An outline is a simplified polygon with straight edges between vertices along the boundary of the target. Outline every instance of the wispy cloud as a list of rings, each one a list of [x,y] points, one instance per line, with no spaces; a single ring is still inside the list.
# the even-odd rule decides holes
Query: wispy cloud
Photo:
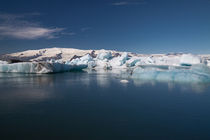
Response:
[[[115,6],[119,6],[132,5],[137,5],[146,4],[146,1],[142,0],[137,0],[139,1],[122,1],[114,2],[111,4]]]
[[[129,3],[125,1],[120,1],[122,2],[116,2],[111,4],[117,6],[128,5]]]
[[[81,28],[81,31],[84,32],[92,29],[92,27],[85,27]]]
[[[67,35],[72,36],[77,34],[74,32],[63,32],[60,34],[65,35]]]
[[[31,21],[27,18],[35,16],[40,15],[39,13],[32,13],[28,14],[0,14],[0,38],[6,38],[25,39],[29,39],[27,40],[43,38],[50,39],[57,38],[59,34],[61,34],[64,29],[65,28],[57,28],[43,27],[40,23]]]
[[[49,29],[51,28],[34,27],[30,26],[26,27],[15,27],[10,25],[8,26],[0,26],[0,36],[4,37],[8,37],[20,39],[32,39],[45,38],[49,39],[56,38],[56,33],[60,32],[64,29],[60,28],[55,28]]]

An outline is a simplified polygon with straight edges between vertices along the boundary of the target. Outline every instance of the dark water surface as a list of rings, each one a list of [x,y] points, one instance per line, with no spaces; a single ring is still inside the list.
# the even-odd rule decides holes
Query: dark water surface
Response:
[[[129,79],[129,83],[120,83],[121,79],[110,73],[96,73],[74,72],[72,73],[66,73],[43,75],[4,74],[0,74],[0,139],[3,140],[11,139],[12,140],[16,139],[20,140],[25,139],[29,140],[34,139],[38,140],[43,139],[58,140],[62,139],[67,140],[118,140],[132,140],[136,139],[141,140],[199,140],[210,139],[210,89],[209,84],[190,83],[186,84],[170,83],[160,83],[153,81],[141,81]]]

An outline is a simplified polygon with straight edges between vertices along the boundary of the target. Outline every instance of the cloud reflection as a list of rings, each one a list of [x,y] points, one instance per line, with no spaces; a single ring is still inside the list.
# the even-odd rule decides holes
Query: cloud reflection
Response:
[[[49,99],[54,97],[53,87],[54,83],[54,80],[52,76],[48,75],[37,75],[23,74],[5,73],[1,73],[0,76],[0,91],[1,89],[0,96],[0,104],[3,106],[7,105],[7,107],[3,109],[12,109],[10,110],[16,109],[20,107],[23,107],[28,104],[32,104],[48,100]]]

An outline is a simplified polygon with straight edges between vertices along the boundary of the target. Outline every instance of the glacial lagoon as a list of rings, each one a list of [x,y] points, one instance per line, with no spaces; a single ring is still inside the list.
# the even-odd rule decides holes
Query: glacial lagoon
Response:
[[[101,139],[128,139],[126,140],[135,139],[179,139],[210,139],[210,121],[210,83],[206,82],[188,82],[182,83],[174,81],[161,81],[149,79],[145,80],[141,79],[132,79],[123,77],[116,73],[101,71],[82,71],[76,72],[50,74],[29,74],[7,73],[0,73],[0,125],[1,139],[66,139],[82,139],[86,140]],[[128,82],[120,82],[125,79]]]

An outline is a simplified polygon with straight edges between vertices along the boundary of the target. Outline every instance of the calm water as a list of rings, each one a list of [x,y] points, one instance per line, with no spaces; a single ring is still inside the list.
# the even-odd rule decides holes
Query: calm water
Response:
[[[129,84],[121,83],[119,78],[114,74],[106,73],[95,73],[78,72],[74,73],[67,73],[43,75],[4,74],[0,74],[0,140],[13,139],[37,139],[54,139],[58,140],[63,139],[80,140],[112,140],[123,139],[132,140],[136,139],[140,140],[189,140],[198,140],[210,139],[210,88],[209,84],[200,84],[196,83],[192,84],[166,83],[160,83],[153,81],[141,81],[129,79]]]

